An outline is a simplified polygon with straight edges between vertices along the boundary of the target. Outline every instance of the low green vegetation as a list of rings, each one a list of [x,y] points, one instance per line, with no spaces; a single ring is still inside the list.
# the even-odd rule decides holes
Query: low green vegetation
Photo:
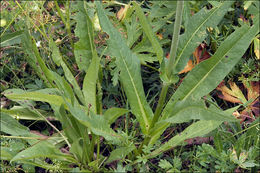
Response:
[[[103,1],[1,1],[1,69],[1,172],[188,172],[256,172],[259,168],[259,71],[259,2],[254,1]]]

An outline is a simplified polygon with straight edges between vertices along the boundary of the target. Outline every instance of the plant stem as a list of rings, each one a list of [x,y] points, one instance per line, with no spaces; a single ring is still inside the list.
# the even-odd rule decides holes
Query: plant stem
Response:
[[[154,67],[147,64],[140,64],[147,67],[155,71],[159,72],[159,70]]]
[[[165,100],[169,86],[169,84],[163,84],[163,86],[160,94],[158,103],[156,108],[155,113],[150,126],[149,129],[150,131],[154,126],[156,122],[157,122],[159,118],[164,105]],[[139,148],[139,152],[141,152],[143,145],[147,145],[150,140],[150,136],[147,136],[142,143]]]
[[[89,142],[90,140],[88,135],[88,131],[87,128],[84,136],[83,137],[83,141],[84,139],[83,144],[83,152],[82,159],[83,163],[90,163],[91,161],[90,157],[92,156],[89,150]]]
[[[100,150],[100,138],[101,137],[97,136],[97,153],[96,160],[99,160]]]
[[[163,86],[160,94],[159,99],[155,112],[154,116],[152,120],[152,122],[150,126],[150,129],[153,128],[153,127],[158,120],[164,105],[165,100],[169,86],[169,84],[163,84]]]
[[[177,1],[176,14],[174,28],[173,32],[173,36],[170,53],[169,61],[167,66],[166,67],[166,73],[168,78],[170,79],[172,75],[174,62],[175,59],[178,46],[180,29],[181,28],[182,14],[183,10],[184,2],[183,0],[179,1]],[[166,83],[164,83],[161,91],[157,107],[156,108],[155,113],[150,126],[149,129],[149,134],[150,132],[150,131],[154,126],[156,122],[157,122],[159,118],[164,105],[164,104],[168,89],[170,84]],[[138,151],[141,153],[141,152],[143,145],[147,145],[149,142],[151,137],[148,134],[147,136],[139,147]]]
[[[170,79],[173,71],[175,67],[174,64],[174,62],[176,57],[177,47],[178,49],[179,35],[181,26],[182,18],[182,14],[184,5],[184,1],[182,0],[181,1],[177,1],[176,13],[175,24],[174,23],[173,37],[171,45],[169,61],[167,66],[166,67],[166,73],[168,78]]]
[[[69,147],[70,149],[71,147],[71,145],[68,140],[67,137],[64,136],[51,122],[44,116],[36,109],[31,105],[33,110],[47,122],[52,128],[58,132],[67,144]]]

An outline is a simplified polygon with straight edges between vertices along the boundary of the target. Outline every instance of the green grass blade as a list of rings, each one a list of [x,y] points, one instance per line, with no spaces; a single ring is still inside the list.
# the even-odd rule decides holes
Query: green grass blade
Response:
[[[221,20],[222,19],[229,8],[234,2],[232,1],[227,1],[222,3],[218,6],[210,10],[207,10],[206,7],[201,10],[197,13],[191,17],[187,25],[189,26],[185,29],[185,30],[184,34],[180,36],[179,42],[179,46],[177,52],[176,61],[175,59],[174,67],[176,67],[176,73],[177,73],[183,69],[186,65],[190,56],[197,46],[206,38],[207,34],[206,28],[209,27],[215,27]]]
[[[104,10],[99,2],[96,2],[98,15],[101,25],[102,29],[108,34],[110,38],[108,41],[109,48],[114,51],[110,51],[116,58],[116,63],[120,71],[120,81],[122,82],[124,90],[126,94],[130,104],[132,112],[135,115],[139,122],[142,130],[144,134],[147,134],[152,119],[153,113],[149,105],[146,100],[143,87],[140,70],[140,62],[136,55],[132,53],[128,46],[127,46],[125,41],[120,34],[114,27],[105,14]]]
[[[155,50],[158,60],[161,63],[163,59],[163,49],[162,49],[160,44],[158,40],[152,30],[152,28],[149,23],[144,14],[141,8],[137,3],[133,1],[134,2],[132,2],[137,15],[140,21],[140,25],[142,26],[144,32],[150,41],[154,50]]]

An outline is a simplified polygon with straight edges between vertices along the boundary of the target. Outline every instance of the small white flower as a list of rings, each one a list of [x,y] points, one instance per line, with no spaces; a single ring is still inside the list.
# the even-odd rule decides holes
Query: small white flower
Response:
[[[37,4],[34,4],[36,5],[31,8],[36,11],[39,9],[39,8]]]
[[[38,47],[42,46],[40,45],[41,41],[37,41],[36,46]]]

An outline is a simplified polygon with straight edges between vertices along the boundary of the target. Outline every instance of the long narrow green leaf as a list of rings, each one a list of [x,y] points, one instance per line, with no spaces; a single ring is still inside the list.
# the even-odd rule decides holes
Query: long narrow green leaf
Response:
[[[137,15],[140,21],[140,23],[142,27],[144,32],[150,41],[154,50],[155,50],[158,60],[161,63],[163,59],[163,48],[162,50],[161,46],[152,30],[152,28],[148,22],[148,21],[145,16],[141,8],[137,3],[133,1],[134,2],[132,2]]]
[[[207,94],[215,88],[232,69],[235,65],[240,59],[245,52],[255,35],[259,32],[259,21],[253,25],[255,26],[249,27],[247,24],[238,29],[227,38],[221,45],[216,52],[213,57],[199,64],[189,73],[180,86],[174,94],[166,107],[165,111],[168,111],[172,106],[173,100],[183,100],[188,99],[196,100]]]
[[[12,45],[21,43],[21,41],[22,35],[24,31],[18,31],[13,33],[2,35],[4,36],[0,37],[1,41],[0,43],[0,47],[10,46]]]
[[[17,136],[20,135],[27,135],[31,132],[29,132],[29,128],[25,126],[24,126],[21,124],[16,120],[9,115],[5,113],[1,112],[0,116],[1,126],[1,131],[6,133],[9,134]]]
[[[14,118],[26,120],[44,120],[43,118],[38,116],[38,115],[31,111],[27,108],[26,108],[19,106],[14,106],[14,107],[10,109],[6,109],[2,108],[1,111],[2,112],[6,113],[13,117]],[[45,111],[43,110],[38,110],[40,113],[46,117],[55,118],[53,114]]]
[[[98,15],[101,25],[102,29],[109,35],[110,39],[108,40],[108,44],[110,48],[112,54],[116,57],[116,61],[117,65],[120,70],[120,80],[122,83],[131,107],[133,113],[137,118],[140,124],[142,130],[144,134],[147,134],[153,114],[152,110],[146,100],[143,87],[140,70],[140,62],[136,55],[132,53],[128,46],[127,46],[125,41],[120,34],[114,27],[105,14],[104,10],[99,2],[96,2]]]
[[[30,100],[46,102],[50,104],[53,104],[59,106],[63,104],[64,104],[63,98],[61,96],[50,94],[46,94],[38,92],[28,92],[21,94],[15,94],[6,92],[2,93],[9,99],[17,101],[22,100]]]
[[[36,137],[34,138],[41,137],[35,134],[31,133],[28,127],[24,126],[21,124],[15,119],[9,115],[5,113],[1,112],[0,117],[0,123],[1,127],[0,131],[5,133],[8,134],[15,136],[32,137]],[[37,142],[39,140],[33,139],[27,139],[28,143],[32,145],[33,144]]]
[[[84,103],[83,95],[79,86],[75,78],[68,67],[67,66],[64,62],[60,53],[59,49],[55,43],[51,38],[50,40],[50,46],[52,50],[52,58],[54,61],[58,66],[62,66],[63,70],[67,80],[72,84],[73,88],[77,96],[82,103]]]
[[[55,83],[56,77],[54,72],[50,70],[49,70],[41,56],[38,49],[36,45],[35,39],[32,37],[30,35],[28,31],[29,30],[26,30],[23,35],[23,37],[25,41],[24,46],[29,56],[30,55],[33,57],[28,57],[28,60],[30,64],[38,74],[45,82],[45,83],[48,87],[52,87],[54,88],[56,87]],[[32,53],[33,51],[33,55]],[[42,70],[39,70],[40,69]]]
[[[59,167],[57,169],[64,171],[65,169],[68,173],[70,169],[73,169],[68,166],[69,165],[71,164],[71,162],[68,162],[66,165],[64,161],[63,164],[59,164],[59,162],[55,164],[50,164],[46,162],[45,161],[44,159],[40,158],[33,158],[35,159],[31,159],[19,161],[19,162],[23,162],[21,163],[28,165],[33,165],[33,166],[42,168],[48,170],[52,170],[55,166]]]
[[[38,158],[40,157],[45,158],[47,157],[51,159],[56,159],[73,163],[74,163],[78,162],[70,155],[62,153],[59,149],[49,142],[47,141],[42,141],[22,151],[15,156],[11,161],[11,162],[20,160],[19,161],[31,159]]]
[[[239,107],[237,107],[223,111],[219,109],[212,107],[207,108],[203,102],[188,100],[185,101],[181,101],[176,103],[168,116],[169,116],[169,118],[160,120],[155,124],[154,128],[151,129],[150,134],[151,138],[149,142],[150,144],[154,144],[156,141],[167,127],[171,124],[188,122],[192,120],[209,120],[233,122],[239,121],[231,114]]]
[[[209,27],[214,27],[218,25],[218,24],[226,13],[231,5],[235,2],[232,1],[226,1],[217,6],[210,10],[207,10],[206,7],[201,10],[197,13],[191,17],[187,25],[188,26],[185,30],[184,34],[180,37],[179,41],[179,45],[176,58],[173,69],[176,67],[176,73],[177,73],[183,69],[187,63],[190,56],[197,46],[206,38],[207,34],[206,28]]]
[[[180,101],[182,102],[179,102],[175,105],[173,110],[171,113],[170,118],[163,120],[163,121],[171,123],[179,123],[188,122],[191,120],[208,120],[223,121],[234,122],[238,121],[235,117],[230,114],[225,114],[224,111],[220,110],[213,109],[211,108],[207,108],[203,103],[195,102],[188,103],[184,101]]]
[[[67,111],[65,109],[64,105],[59,106],[53,105],[51,105],[52,108],[57,118],[62,124],[62,128],[65,135],[68,139],[69,142],[72,143],[81,136],[79,128],[81,128],[80,123]],[[84,129],[83,127],[82,130]]]
[[[210,121],[202,120],[197,122],[196,122],[191,125],[184,130],[184,131],[170,139],[167,143],[163,144],[162,146],[151,153],[152,154],[147,155],[147,158],[151,158],[156,156],[176,146],[184,144],[184,140],[191,138],[192,138],[205,135],[207,134],[218,127],[222,122],[223,121],[216,121],[208,120]]]
[[[97,105],[96,107],[97,95],[96,93],[98,77],[99,69],[100,63],[99,65],[100,59],[94,52],[93,57],[91,63],[88,69],[83,82],[83,92],[85,100],[86,106],[90,107],[90,110],[94,112],[92,113],[97,113]]]
[[[80,70],[84,70],[86,72],[93,56],[93,54],[92,54],[94,49],[93,44],[94,36],[93,25],[86,11],[86,6],[85,1],[77,1],[77,7],[78,11],[75,17],[76,22],[77,22],[75,31],[75,35],[79,38],[79,40],[74,46],[74,52],[77,64]]]

